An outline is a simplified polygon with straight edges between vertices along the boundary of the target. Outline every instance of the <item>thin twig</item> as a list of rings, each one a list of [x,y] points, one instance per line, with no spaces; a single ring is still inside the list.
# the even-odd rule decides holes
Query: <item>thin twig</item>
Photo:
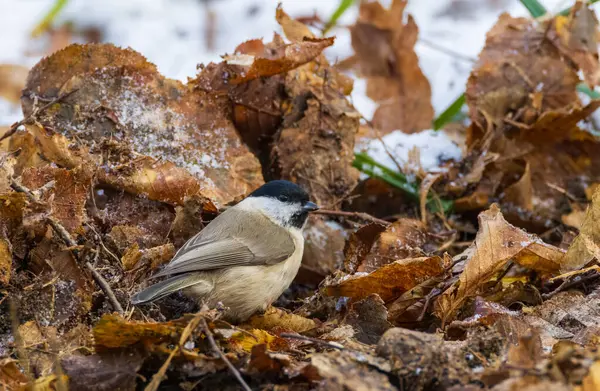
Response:
[[[207,338],[213,350],[218,354],[221,359],[228,367],[230,371],[236,378],[239,383],[245,391],[252,391],[248,384],[245,381],[238,370],[233,365],[217,345],[205,319],[206,318],[202,318],[200,323]]]
[[[195,315],[195,316],[186,326],[181,335],[178,345],[172,350],[170,354],[161,367],[153,376],[149,384],[145,387],[144,391],[157,391],[162,381],[171,362],[175,355],[182,350],[182,347],[195,329],[197,328],[201,321],[204,321],[204,313],[201,311]]]
[[[90,262],[86,261],[82,263],[91,273],[93,278],[109,300],[114,310],[120,314],[124,313],[123,309],[107,281],[103,278],[101,274],[96,271]],[[79,257],[78,245],[65,228],[57,220],[50,216],[47,216],[46,221],[65,243],[74,255],[76,259],[80,260]],[[34,195],[32,191],[17,182],[13,179],[11,182],[11,186],[15,191],[24,193],[31,200],[37,203],[41,201]]]
[[[546,294],[542,294],[542,299],[547,300],[559,293],[585,283],[589,281],[594,280],[600,277],[600,274],[596,273],[592,274],[587,276],[581,276],[583,277],[576,276],[577,279],[566,279],[558,288],[551,292]]]
[[[259,341],[258,337],[248,331],[231,324],[223,320],[220,319],[214,320],[215,325],[217,322],[225,325],[231,329],[246,335],[252,338],[258,342]]]
[[[423,321],[423,320],[430,305],[433,299],[434,298],[442,293],[440,289],[438,288],[434,288],[426,295],[424,305],[423,303],[423,308],[417,320],[419,322]]]
[[[84,224],[93,231],[97,238],[103,250],[113,258],[116,262],[116,266],[121,266],[121,260],[113,253],[106,247],[100,235],[93,226],[87,223]]]
[[[283,338],[285,338],[301,340],[307,341],[326,346],[335,349],[339,350],[343,350],[346,348],[345,347],[339,344],[334,343],[316,338],[305,336],[298,334],[285,333],[281,333],[279,336]]]
[[[391,224],[390,222],[377,218],[366,213],[360,212],[352,212],[340,211],[320,209],[311,213],[316,214],[335,216],[356,218],[380,224],[387,226]]]
[[[20,126],[27,123],[38,115],[43,112],[51,106],[68,97],[78,91],[78,89],[74,89],[57,97],[53,99],[43,106],[38,109],[34,108],[32,112],[20,121],[14,123],[5,134],[0,137],[0,142],[7,138],[12,136],[17,130]]]

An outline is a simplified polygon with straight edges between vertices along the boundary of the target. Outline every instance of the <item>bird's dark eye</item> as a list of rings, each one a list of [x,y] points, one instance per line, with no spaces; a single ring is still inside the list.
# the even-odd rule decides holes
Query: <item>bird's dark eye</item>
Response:
[[[288,196],[286,195],[280,195],[278,198],[279,200],[283,202],[287,202],[288,200]]]

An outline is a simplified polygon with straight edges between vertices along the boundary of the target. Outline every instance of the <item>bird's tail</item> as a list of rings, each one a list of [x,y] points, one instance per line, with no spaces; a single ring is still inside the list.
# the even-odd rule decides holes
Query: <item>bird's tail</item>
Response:
[[[188,287],[196,285],[195,290],[200,291],[205,290],[208,294],[212,288],[212,283],[206,280],[204,275],[201,273],[189,273],[172,277],[158,283],[152,285],[143,290],[132,297],[131,303],[135,305],[154,301],[169,295],[170,294]]]

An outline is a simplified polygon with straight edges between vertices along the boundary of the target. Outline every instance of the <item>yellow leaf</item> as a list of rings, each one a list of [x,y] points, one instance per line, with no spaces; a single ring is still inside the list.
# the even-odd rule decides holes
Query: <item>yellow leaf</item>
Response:
[[[264,330],[256,329],[250,329],[247,333],[239,332],[233,335],[229,340],[230,345],[234,348],[239,348],[246,352],[250,352],[255,345],[265,344],[269,350],[271,347],[271,343],[277,338]],[[248,336],[248,333],[253,334]]]
[[[444,263],[441,257],[436,256],[432,257],[423,257],[400,260],[384,266],[369,274],[365,275],[353,276],[337,284],[326,287],[326,294],[333,296],[341,296],[350,297],[357,300],[363,299],[371,294],[376,293],[386,302],[394,299],[423,282],[444,272]]]
[[[277,328],[294,331],[300,333],[305,332],[317,326],[314,321],[301,316],[292,314],[271,306],[264,314],[252,316],[246,323],[253,328],[257,329],[270,330]]]
[[[600,390],[600,361],[596,361],[590,366],[589,371],[585,378],[583,379],[582,386],[582,391],[596,391]]]
[[[183,326],[175,322],[153,323],[147,323],[128,321],[117,315],[109,314],[103,316],[93,329],[94,340],[96,345],[110,348],[125,347],[140,342],[161,342],[167,340],[176,340],[184,328]]]

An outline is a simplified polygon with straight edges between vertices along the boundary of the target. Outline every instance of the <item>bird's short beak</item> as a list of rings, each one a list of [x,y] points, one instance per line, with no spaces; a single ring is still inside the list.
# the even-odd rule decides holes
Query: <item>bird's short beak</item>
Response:
[[[312,202],[308,201],[303,206],[303,210],[307,212],[310,212],[315,211],[319,209],[319,206],[316,204]]]

